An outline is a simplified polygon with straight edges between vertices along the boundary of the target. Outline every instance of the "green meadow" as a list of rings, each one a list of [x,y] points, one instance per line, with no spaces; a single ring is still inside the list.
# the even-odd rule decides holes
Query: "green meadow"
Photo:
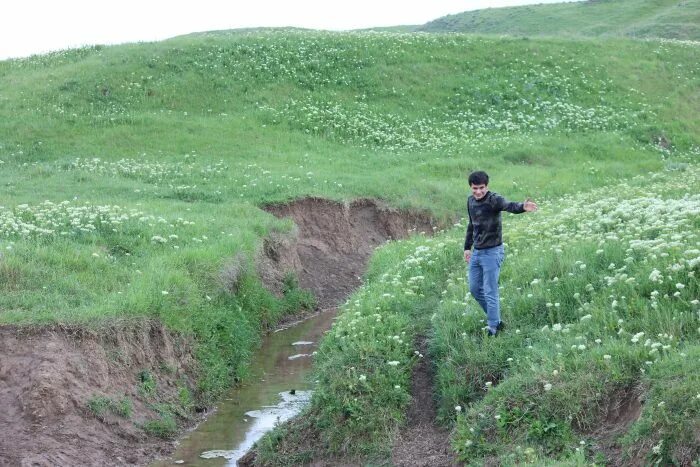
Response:
[[[680,375],[697,373],[697,280],[698,182],[695,164],[700,153],[700,48],[692,43],[614,39],[530,39],[451,34],[260,30],[195,34],[161,42],[77,49],[0,63],[0,323],[18,325],[73,323],[89,326],[153,317],[194,339],[201,368],[196,397],[209,403],[241,377],[262,333],[282,317],[313,306],[313,296],[295,288],[278,298],[262,287],[254,266],[266,235],[293,232],[293,226],[261,210],[262,205],[311,196],[342,200],[375,196],[398,208],[427,210],[447,225],[464,216],[467,173],[480,168],[492,174],[491,188],[516,201],[529,196],[541,204],[541,213],[506,225],[510,252],[504,276],[505,316],[511,327],[501,340],[484,342],[474,302],[465,297],[464,267],[460,260],[465,224],[431,238],[397,242],[378,252],[365,278],[367,283],[348,303],[318,355],[319,388],[310,409],[325,448],[301,455],[339,455],[381,461],[408,404],[414,336],[429,334],[442,422],[454,428],[454,451],[465,460],[501,455],[503,460],[596,458],[590,418],[571,424],[614,390],[638,387],[649,395],[641,417],[624,442],[652,453],[650,459],[680,459],[696,442],[670,430],[671,422],[698,423],[697,383]],[[578,385],[593,370],[611,383],[575,392],[577,397],[555,403],[552,395]],[[633,239],[666,242],[655,261],[629,244]],[[678,213],[677,238],[667,238],[665,223],[644,231],[669,210]],[[525,293],[536,279],[548,284],[557,276],[557,284]],[[658,286],[649,276],[653,265],[663,277]],[[622,325],[611,319],[613,295]],[[627,275],[605,289],[606,276]],[[586,350],[579,353],[570,348],[577,337]],[[533,416],[529,402],[548,409]],[[673,417],[655,409],[662,400]],[[524,387],[536,394],[523,402]],[[267,446],[285,439],[277,432]],[[554,325],[572,331],[555,334]],[[481,389],[490,380],[494,391]]]
[[[411,30],[434,32],[462,32],[486,34],[500,34],[524,36],[614,37],[647,38],[660,38],[696,41],[700,39],[700,0],[605,0],[601,1],[590,0],[567,3],[530,5],[506,8],[492,8],[465,12],[439,18]]]

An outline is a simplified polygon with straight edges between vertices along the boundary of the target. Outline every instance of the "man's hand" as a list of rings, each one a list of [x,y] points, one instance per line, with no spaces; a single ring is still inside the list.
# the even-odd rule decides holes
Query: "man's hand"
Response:
[[[471,254],[472,254],[471,250],[465,250],[464,252],[464,256],[465,262],[469,263],[470,262]]]
[[[533,212],[537,210],[538,208],[537,204],[533,202],[528,198],[523,202],[523,207],[526,212]]]

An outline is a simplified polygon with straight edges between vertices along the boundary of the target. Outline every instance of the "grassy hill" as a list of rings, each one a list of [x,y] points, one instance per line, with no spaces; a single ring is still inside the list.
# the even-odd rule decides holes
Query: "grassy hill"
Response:
[[[700,41],[700,0],[589,0],[580,2],[485,9],[446,16],[417,27],[416,31],[439,32],[463,32],[485,34],[501,34],[521,36],[623,37],[642,38],[661,38]]]
[[[260,209],[263,204],[310,196],[343,200],[373,196],[401,208],[426,209],[444,221],[464,216],[467,172],[479,168],[492,174],[492,188],[514,200],[529,196],[544,204],[577,191],[611,187],[652,171],[663,177],[682,177],[680,170],[697,160],[700,130],[700,49],[693,44],[638,41],[490,38],[458,34],[334,33],[276,30],[197,34],[158,43],[88,48],[0,62],[0,185],[4,188],[0,216],[0,324],[78,323],[86,326],[129,319],[155,318],[195,339],[202,371],[198,395],[213,398],[244,373],[247,358],[264,328],[310,303],[301,292],[277,298],[263,288],[251,265],[266,235],[292,232],[292,226]],[[238,270],[236,285],[222,282],[222,270]],[[422,311],[436,303],[416,300],[415,308]],[[385,269],[402,260],[398,253],[385,261]]]
[[[360,196],[380,197],[401,207],[426,208],[443,217],[462,212],[465,173],[477,166],[498,173],[500,190],[512,197],[549,197],[663,167],[662,151],[685,151],[698,143],[698,47],[650,43],[548,40],[535,42],[457,36],[276,31],[267,33],[215,33],[151,44],[91,48],[0,63],[2,125],[0,129],[4,215],[46,227],[32,212],[44,202],[116,206],[121,211],[135,210],[168,222],[182,218],[188,227],[161,229],[150,221],[133,227],[144,240],[137,246],[129,239],[110,240],[130,250],[147,249],[139,257],[98,266],[115,272],[96,285],[87,278],[71,279],[79,270],[91,277],[92,271],[55,262],[61,273],[52,272],[30,260],[18,266],[19,285],[2,294],[3,321],[63,320],[81,316],[153,313],[153,304],[141,296],[164,290],[169,279],[143,276],[143,282],[124,278],[129,269],[168,271],[161,263],[170,262],[179,270],[182,255],[191,255],[198,268],[217,270],[222,259],[241,251],[251,253],[262,235],[280,224],[256,206],[308,195],[344,199]],[[3,226],[4,242],[14,242],[14,255],[44,236],[7,221]],[[179,251],[149,241],[153,236],[181,235],[189,239],[209,238],[203,245],[189,242]],[[101,235],[77,237],[89,259],[95,247],[112,251]],[[50,257],[59,243],[67,249],[74,239],[52,233],[41,243]],[[198,282],[208,275],[186,273],[193,290],[215,284]],[[125,279],[133,292],[115,297]],[[61,286],[42,289],[47,280],[56,280]],[[30,212],[17,212],[26,203]],[[213,261],[198,261],[201,254]]]

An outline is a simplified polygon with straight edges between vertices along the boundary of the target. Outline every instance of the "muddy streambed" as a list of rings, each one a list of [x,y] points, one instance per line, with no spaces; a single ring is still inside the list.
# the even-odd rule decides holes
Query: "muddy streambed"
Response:
[[[219,405],[216,412],[194,430],[181,439],[175,452],[170,458],[152,463],[154,467],[170,465],[212,466],[236,465],[236,461],[245,454],[260,437],[276,425],[296,415],[308,403],[314,383],[309,378],[313,355],[324,332],[329,329],[336,312],[331,309],[291,327],[266,336],[262,346],[251,362],[251,373],[243,386],[232,391]]]

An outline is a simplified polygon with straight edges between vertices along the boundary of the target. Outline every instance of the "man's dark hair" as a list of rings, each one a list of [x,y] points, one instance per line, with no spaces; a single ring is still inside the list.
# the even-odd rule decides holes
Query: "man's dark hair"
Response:
[[[489,181],[489,177],[487,173],[483,171],[475,171],[470,174],[468,178],[469,185],[488,185]]]

